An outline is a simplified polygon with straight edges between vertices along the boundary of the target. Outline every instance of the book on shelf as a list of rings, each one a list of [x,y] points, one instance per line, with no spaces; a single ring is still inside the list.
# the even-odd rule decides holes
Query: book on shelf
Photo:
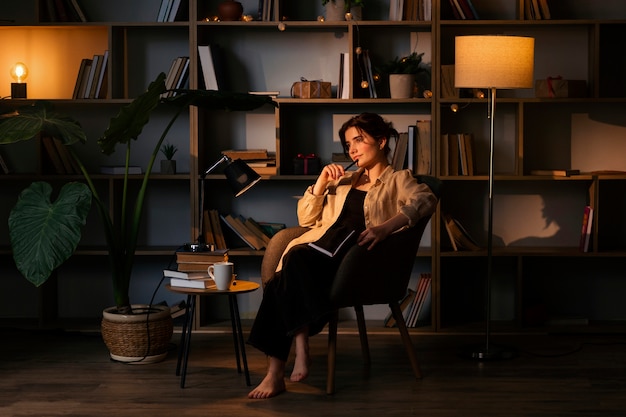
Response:
[[[593,216],[594,212],[593,208],[590,206],[584,206],[581,234],[580,237],[579,248],[581,252],[589,252],[589,247],[591,239],[592,233]]]
[[[330,257],[334,257],[346,244],[355,233],[355,229],[349,229],[342,226],[336,226],[332,225],[321,238],[314,242],[310,242],[308,245],[313,248]]]
[[[221,224],[219,213],[216,209],[209,209],[209,216],[215,239],[217,249],[220,250],[224,249],[228,249],[228,247]]]
[[[175,278],[190,280],[202,279],[209,278],[208,272],[205,268],[204,272],[200,271],[192,272],[180,271],[176,270],[164,269],[163,274],[164,277]]]
[[[262,249],[257,247],[253,241],[248,239],[245,232],[240,229],[230,214],[225,215],[219,214],[220,218],[222,222],[227,228],[226,230],[230,230],[234,236],[236,236],[238,241],[243,242],[244,246],[246,246],[253,250],[257,250]],[[230,241],[235,243],[231,237]]]
[[[430,290],[430,283],[432,274],[428,273],[421,273],[417,284],[416,295],[412,303],[409,311],[406,320],[407,327],[414,327],[418,324],[419,320],[420,312],[424,321],[425,314],[421,313],[424,307],[427,298],[427,294]]]
[[[117,175],[121,175],[126,173],[126,167],[122,165],[104,165],[99,167],[99,172],[102,174]],[[128,175],[138,174],[142,174],[142,170],[140,166],[128,166]]]
[[[47,156],[46,160],[48,161],[51,166],[53,171],[58,174],[63,174],[67,173],[57,149],[54,143],[53,137],[46,134],[41,134],[41,140],[45,152],[44,152]],[[43,169],[44,172],[48,170]]]
[[[217,248],[217,244],[216,242],[209,211],[204,209],[202,222],[203,224],[203,228],[202,233],[204,237],[204,242],[211,248]]]
[[[451,242],[454,251],[465,250],[469,250],[476,251],[481,249],[476,242],[458,220],[455,219],[448,214],[444,214],[444,225]]]
[[[256,167],[258,166],[252,167],[251,167],[256,173],[262,176],[270,176],[277,175],[278,171],[278,168],[274,165],[275,166]]]
[[[416,120],[416,135],[414,139],[416,145],[414,173],[418,175],[431,175],[431,147],[432,149],[431,140],[431,120]]]
[[[474,145],[473,134],[469,133],[462,134],[463,138],[463,157],[465,161],[467,169],[467,175],[473,176],[475,173],[474,164],[475,166],[474,159],[475,161],[474,154]]]
[[[264,222],[260,221],[256,223],[258,223],[260,227],[264,230],[267,235],[271,237],[273,236],[280,231],[286,228],[286,224],[284,223],[272,222]]]
[[[581,170],[575,169],[543,169],[541,170],[531,170],[531,175],[555,176],[568,177],[574,175],[579,175]]]
[[[209,45],[197,45],[198,52],[202,73],[202,78],[204,82],[205,89],[210,90],[225,90],[227,86],[224,85],[225,77],[223,65],[222,51],[218,44],[213,43]]]
[[[441,98],[459,98],[460,94],[460,89],[455,87],[455,75],[454,73],[455,69],[455,65],[441,65],[441,71],[440,69],[441,77]]]
[[[249,217],[244,220],[244,225],[249,229],[262,241],[266,248],[270,241],[270,235],[269,237],[258,223],[253,219],[253,218]]]
[[[109,54],[109,50],[105,50],[103,56],[102,64],[100,70],[98,74],[97,81],[93,96],[92,98],[97,98],[102,99],[106,98],[107,94],[107,80],[108,68]]]
[[[185,288],[206,289],[212,289],[217,288],[215,283],[212,278],[198,279],[194,279],[192,280],[188,279],[174,278],[170,278],[170,285],[173,287]]]
[[[280,91],[248,91],[248,94],[254,95],[269,96],[273,98],[277,98],[280,94]]]
[[[420,301],[417,312],[415,320],[412,327],[429,324],[430,320],[432,305],[432,276],[430,273],[425,275],[425,285],[423,297]]]
[[[403,169],[407,158],[408,144],[408,132],[400,132],[398,135],[393,153],[391,164],[393,168],[397,171]]]
[[[81,62],[77,76],[73,94],[72,98],[75,99],[81,98],[83,97],[92,63],[92,58],[82,58]]]
[[[81,174],[80,169],[75,166],[75,162],[72,157],[69,153],[65,145],[60,140],[56,138],[52,138],[52,141],[56,149],[56,152],[61,160],[65,173],[72,174]]]
[[[263,160],[270,159],[269,153],[267,149],[228,149],[221,152],[223,154],[234,160],[238,159],[247,160]]]
[[[75,21],[80,22],[88,22],[88,20],[85,14],[80,5],[78,0],[68,0],[68,2],[70,6],[71,13],[75,15]]]
[[[89,71],[87,82],[85,89],[82,94],[79,98],[86,98],[84,99],[90,98],[90,94],[94,80],[96,76],[96,70],[97,72],[99,67],[100,69],[102,64],[103,55],[97,54],[92,57],[92,64]]]
[[[234,216],[229,214],[225,217],[230,221],[235,223],[237,229],[245,236],[246,240],[250,241],[253,245],[256,250],[260,250],[265,248],[266,244],[264,240],[258,236],[245,224],[245,219],[240,216]]]
[[[350,63],[349,61],[350,57],[349,53],[343,52],[339,54],[340,56],[339,80],[337,90],[337,99],[350,99]]]

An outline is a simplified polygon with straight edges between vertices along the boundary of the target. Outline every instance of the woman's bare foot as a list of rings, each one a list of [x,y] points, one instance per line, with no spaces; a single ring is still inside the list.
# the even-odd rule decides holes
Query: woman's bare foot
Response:
[[[309,374],[309,369],[311,365],[311,361],[309,353],[308,332],[308,328],[305,328],[295,336],[296,351],[294,367],[291,375],[290,380],[294,382],[300,382],[307,378]]]
[[[285,383],[283,377],[279,377],[273,374],[268,373],[259,385],[248,394],[248,398],[253,399],[265,399],[273,397],[285,391],[286,389]]]
[[[260,384],[248,394],[248,398],[253,399],[265,399],[273,397],[285,391],[286,387],[284,379],[285,362],[274,357],[269,357],[268,371],[267,374]]]

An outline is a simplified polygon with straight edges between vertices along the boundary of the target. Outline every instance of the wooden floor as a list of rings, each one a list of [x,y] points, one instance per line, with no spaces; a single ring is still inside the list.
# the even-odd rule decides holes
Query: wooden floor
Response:
[[[369,377],[364,376],[357,336],[352,333],[339,335],[336,395],[325,395],[325,334],[312,338],[313,367],[309,378],[303,383],[288,383],[288,392],[270,400],[247,400],[245,378],[236,371],[231,335],[223,333],[193,333],[186,389],[181,389],[175,375],[177,334],[173,338],[172,350],[164,362],[148,365],[126,365],[110,361],[99,333],[31,330],[4,328],[0,330],[0,417],[38,416],[92,417],[101,416],[143,417],[228,416],[246,417],[263,416],[424,416],[428,417],[519,416],[626,416],[626,337],[622,335],[548,335],[492,336],[491,343],[504,344],[519,349],[517,357],[509,360],[482,362],[464,359],[459,354],[466,346],[483,343],[484,337],[412,334],[424,376],[419,382],[413,378],[404,350],[396,333],[377,334],[370,337],[373,364]],[[257,351],[249,347],[248,355],[253,384],[258,382],[264,374],[266,359]]]

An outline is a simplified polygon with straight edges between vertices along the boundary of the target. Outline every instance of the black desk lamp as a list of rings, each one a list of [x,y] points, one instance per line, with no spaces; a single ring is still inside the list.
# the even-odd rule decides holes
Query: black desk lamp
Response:
[[[213,171],[224,162],[228,163],[224,170],[224,172],[228,183],[232,190],[235,197],[238,197],[254,186],[262,177],[256,172],[241,159],[233,160],[225,155],[221,155],[223,156],[214,163],[201,174],[200,195],[199,230],[198,245],[191,245],[191,250],[206,250],[204,238],[203,222],[204,204],[204,182],[207,175]]]

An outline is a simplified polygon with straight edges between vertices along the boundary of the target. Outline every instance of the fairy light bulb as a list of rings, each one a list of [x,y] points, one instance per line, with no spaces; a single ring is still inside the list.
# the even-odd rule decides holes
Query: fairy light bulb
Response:
[[[10,73],[11,77],[16,81],[11,84],[11,97],[15,99],[18,98],[27,98],[27,85],[25,81],[28,76],[29,71],[26,65],[22,62],[18,62],[11,68]]]
[[[455,104],[451,104],[450,108],[452,112],[456,113],[457,112],[459,111],[459,107],[458,104],[454,103]]]

